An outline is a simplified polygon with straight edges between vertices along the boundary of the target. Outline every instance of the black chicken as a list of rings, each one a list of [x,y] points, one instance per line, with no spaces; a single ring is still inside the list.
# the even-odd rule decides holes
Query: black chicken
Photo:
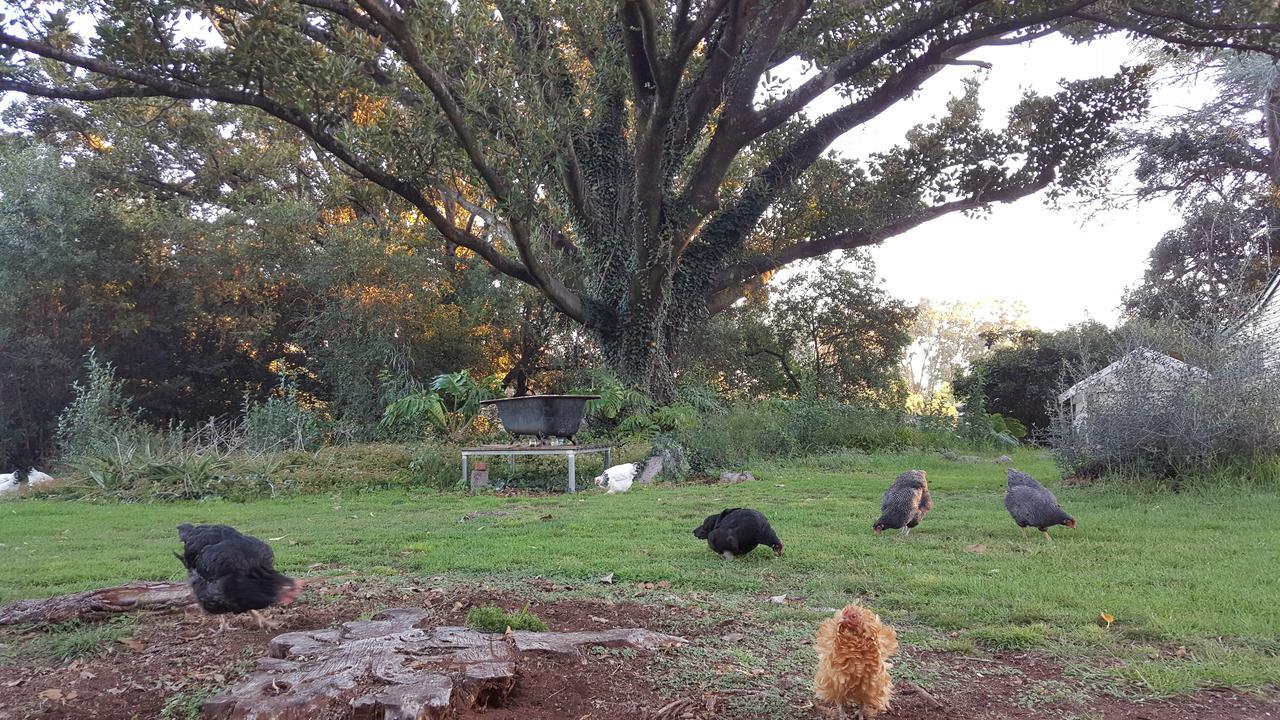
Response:
[[[901,535],[905,536],[922,521],[932,507],[925,471],[909,470],[899,475],[886,491],[882,500],[882,514],[872,527],[877,534],[886,529],[901,529]]]
[[[767,545],[779,556],[783,555],[783,543],[777,536],[762,513],[752,509],[735,508],[725,510],[718,514],[707,517],[703,524],[692,531],[696,538],[705,539],[712,550],[728,559],[751,552],[759,545]]]
[[[1075,530],[1076,520],[1061,509],[1054,495],[1031,476],[1013,469],[1008,469],[1007,488],[1004,504],[1024,536],[1026,527],[1030,526],[1038,528],[1046,539],[1051,539],[1046,528],[1060,524]]]
[[[257,538],[245,535],[226,525],[194,525],[183,523],[176,528],[185,548],[182,555],[174,554],[188,570],[188,579],[201,608],[209,614],[250,613],[260,628],[275,627],[257,611],[277,604],[289,605],[302,589],[302,583],[277,572],[273,566],[274,556],[269,546]],[[227,623],[224,616],[220,623],[220,630],[225,630]]]

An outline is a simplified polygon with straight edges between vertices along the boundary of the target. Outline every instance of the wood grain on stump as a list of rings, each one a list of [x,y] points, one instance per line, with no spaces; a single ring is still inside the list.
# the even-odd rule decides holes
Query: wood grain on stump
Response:
[[[548,633],[514,632],[507,635],[483,633],[461,627],[431,627],[425,611],[403,608],[386,610],[367,621],[345,623],[342,628],[290,633],[276,637],[270,644],[270,657],[259,661],[257,669],[241,682],[204,702],[202,715],[220,720],[296,720],[325,718],[363,720],[432,720],[449,717],[455,708],[480,708],[502,704],[515,688],[520,654],[532,652],[575,654],[590,646],[653,648],[685,643],[684,639],[639,629],[618,629],[599,632]]]

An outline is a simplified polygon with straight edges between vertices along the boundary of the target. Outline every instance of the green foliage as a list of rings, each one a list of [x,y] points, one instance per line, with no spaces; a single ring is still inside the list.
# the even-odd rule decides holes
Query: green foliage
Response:
[[[722,468],[736,468],[750,462],[768,458],[795,457],[842,450],[855,450],[863,453],[956,447],[963,443],[955,437],[949,420],[908,415],[899,411],[848,405],[824,400],[774,400],[761,403],[738,403],[719,413],[703,416],[697,425],[679,434],[679,440],[687,449],[694,469],[704,471]]]
[[[1143,280],[1126,294],[1124,305],[1130,316],[1151,320],[1172,318],[1191,320],[1234,314],[1268,283],[1280,261],[1280,206],[1276,203],[1274,168],[1280,147],[1267,133],[1276,120],[1273,100],[1280,91],[1280,76],[1273,58],[1263,53],[1225,52],[1211,48],[1176,54],[1150,53],[1165,70],[1165,83],[1174,88],[1190,78],[1212,78],[1218,92],[1201,106],[1188,108],[1154,125],[1134,128],[1116,150],[1115,164],[1135,165],[1139,198],[1168,197],[1182,212],[1182,225],[1166,233],[1151,251]]]
[[[192,690],[183,691],[167,698],[161,710],[160,720],[199,720],[201,712],[201,704],[217,692],[217,688],[210,686]]]
[[[709,400],[707,390],[735,399],[806,395],[845,401],[899,403],[901,390],[896,367],[897,359],[912,338],[906,333],[915,311],[883,290],[870,259],[853,255],[843,261],[809,263],[798,273],[771,285],[742,304],[703,324],[688,340],[681,353],[682,363],[697,384],[684,380],[685,387],[704,387],[700,399]],[[691,391],[677,389],[677,395]]]
[[[986,402],[981,373],[979,369],[976,381],[972,383],[960,413],[958,428],[959,435],[967,442],[980,447],[1012,448],[1019,444],[1018,436],[1014,435],[1010,430],[1020,431],[1025,438],[1026,428],[1014,418],[1006,418],[997,413],[986,413]]]
[[[92,348],[85,358],[84,365],[87,377],[82,385],[78,380],[72,383],[73,399],[58,418],[57,427],[58,442],[64,456],[73,458],[86,457],[112,451],[123,437],[126,441],[140,431],[140,423],[129,399],[125,396],[111,363],[100,361]]]
[[[416,425],[420,427],[430,427],[442,433],[451,441],[460,441],[472,430],[480,414],[482,401],[500,396],[500,380],[496,375],[476,381],[466,369],[454,373],[442,374],[433,379],[429,389],[421,389],[407,394],[389,404],[385,409],[382,422],[389,427],[400,425]]]
[[[132,634],[136,629],[136,620],[132,618],[114,618],[100,623],[85,623],[78,621],[69,621],[44,627],[17,646],[13,657],[7,658],[0,651],[0,661],[25,658],[32,658],[55,664],[64,664],[75,659],[97,655],[108,648],[114,641]]]
[[[677,434],[695,427],[699,420],[699,412],[690,404],[677,404],[658,407],[646,412],[631,414],[616,427],[619,434],[645,438],[651,438],[660,434]]]
[[[614,372],[606,368],[594,368],[587,371],[589,386],[573,390],[571,394],[583,394],[600,395],[597,399],[588,400],[585,409],[588,416],[608,423],[616,421],[630,413],[645,411],[652,407],[652,401],[642,392],[623,383]]]
[[[969,370],[956,377],[956,391],[967,396],[980,386],[986,410],[1017,421],[1033,435],[1041,436],[1050,428],[1050,411],[1063,388],[1063,378],[1082,364],[1100,368],[1117,359],[1119,334],[1100,323],[1086,322],[1060,331],[1049,333],[1033,330],[1020,330],[985,333],[988,350],[975,358]],[[1018,439],[1025,437],[1004,429],[996,428]]]
[[[410,478],[415,484],[419,483],[426,487],[442,491],[456,490],[461,488],[460,471],[460,462],[457,455],[451,451],[447,454],[443,449],[429,444],[416,446],[409,467]]]
[[[282,370],[279,376],[279,384],[275,392],[264,401],[256,402],[246,395],[242,409],[244,437],[250,448],[259,451],[295,450],[313,450],[321,444],[325,434],[324,419],[319,412],[305,402],[299,388],[297,375]]]
[[[186,444],[178,432],[167,434],[156,433],[73,459],[67,464],[83,478],[57,490],[60,495],[84,498],[110,498],[139,501],[195,499],[219,497],[237,499],[266,495],[273,496],[290,489],[288,478],[282,474],[292,466],[286,455],[238,452],[222,448]]]
[[[470,608],[466,620],[466,625],[481,632],[498,633],[504,632],[509,628],[513,630],[525,630],[539,632],[544,632],[548,630],[548,624],[535,614],[529,611],[527,606],[517,612],[508,613],[498,606],[491,605]]]
[[[670,358],[706,311],[722,309],[789,262],[867,245],[948,212],[1029,196],[1047,188],[1053,197],[1097,182],[1100,155],[1115,139],[1114,128],[1143,114],[1147,69],[1124,68],[1113,77],[1066,81],[1051,97],[1027,93],[1000,128],[985,121],[976,79],[934,120],[906,130],[897,148],[856,156],[828,153],[840,137],[917,91],[947,54],[1036,36],[1063,9],[1040,2],[961,5],[871,3],[850,10],[824,4],[708,7],[698,20],[686,3],[663,4],[641,19],[633,7],[588,1],[515,5],[498,14],[484,4],[448,3],[412,8],[395,43],[346,41],[382,33],[349,13],[324,11],[314,15],[269,4],[192,4],[192,21],[211,28],[213,42],[191,42],[183,23],[155,22],[176,9],[166,0],[97,5],[73,34],[64,14],[23,6],[11,18],[26,39],[3,43],[9,61],[0,72],[6,85],[54,97],[110,96],[122,117],[112,124],[37,98],[35,118],[16,111],[13,122],[32,132],[82,137],[77,155],[118,155],[129,170],[169,169],[184,181],[173,189],[166,173],[142,174],[160,192],[195,199],[188,215],[199,217],[203,201],[239,209],[283,195],[323,201],[352,198],[352,212],[361,222],[394,192],[396,209],[418,214],[384,226],[387,234],[412,230],[414,251],[432,248],[444,268],[464,262],[459,245],[509,279],[529,284],[599,341],[605,359],[625,381],[670,403],[676,374]],[[1266,42],[1271,32],[1255,29],[1247,3],[1181,5],[1175,36],[1194,45]],[[206,106],[205,100],[261,109],[307,138],[262,145],[261,118],[230,114],[174,127],[179,143],[152,127],[169,105]],[[815,386],[841,391],[829,378],[850,373],[878,383],[877,346],[849,344],[861,354],[815,358]],[[1082,42],[1117,27],[1148,27],[1148,20],[1122,3],[1097,8],[1099,23],[1070,23],[1059,30]],[[389,357],[379,349],[363,354],[356,339],[338,350],[331,370],[376,360],[339,390],[346,405]],[[813,72],[803,87],[786,82],[764,58],[802,57]],[[837,98],[838,107],[820,122],[804,113],[818,96]],[[418,93],[424,75],[449,79],[447,92]],[[72,72],[66,57],[90,56],[100,73]],[[350,294],[358,303],[377,304],[377,284],[370,282]],[[243,148],[209,138],[208,130],[231,127]],[[184,102],[127,96],[161,86]],[[353,185],[331,163],[340,162],[371,185]],[[148,119],[147,130],[128,131],[130,114]],[[273,171],[271,184],[245,182],[264,170]],[[1159,20],[1150,33],[1167,38],[1172,30]],[[368,337],[394,338],[373,322]],[[748,25],[787,32],[734,32]],[[290,175],[286,157],[305,168]],[[200,152],[183,151],[196,138]]]

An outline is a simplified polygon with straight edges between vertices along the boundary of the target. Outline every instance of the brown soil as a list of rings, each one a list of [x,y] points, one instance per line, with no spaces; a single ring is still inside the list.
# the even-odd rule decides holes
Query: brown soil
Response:
[[[427,608],[441,625],[462,624],[471,605],[494,603],[516,610],[526,603],[556,631],[638,627],[685,636],[696,644],[724,644],[720,637],[737,625],[730,620],[712,627],[692,608],[584,601],[538,601],[539,592],[559,590],[554,584],[533,578],[529,591],[519,595],[476,588],[466,595],[427,586],[394,588],[365,580],[334,581],[309,591],[302,604],[272,615],[281,625],[277,630],[259,630],[246,618],[238,618],[226,633],[215,634],[216,620],[174,613],[141,616],[136,633],[97,655],[66,663],[26,660],[0,669],[0,719],[78,719],[125,720],[159,718],[167,699],[226,685],[265,654],[270,638],[283,632],[336,626],[390,605]],[[904,649],[904,664],[930,678],[929,693],[943,705],[939,709],[918,694],[901,691],[884,720],[978,720],[1085,717],[1112,720],[1280,720],[1280,693],[1272,692],[1256,696],[1228,691],[1208,691],[1180,698],[1142,702],[1095,693],[1086,703],[1073,700],[1073,693],[1086,689],[1051,658],[1033,653],[1006,653],[978,658]],[[511,720],[654,720],[750,719],[771,717],[763,711],[752,713],[741,690],[718,693],[713,686],[682,688],[669,698],[658,681],[662,663],[661,651],[589,654],[579,659],[540,657],[521,662],[518,686],[505,707],[460,715],[462,719]],[[760,675],[760,688],[781,688],[797,717],[833,718],[833,711],[809,703],[808,677]],[[17,643],[22,639],[11,630],[0,636],[0,643]]]

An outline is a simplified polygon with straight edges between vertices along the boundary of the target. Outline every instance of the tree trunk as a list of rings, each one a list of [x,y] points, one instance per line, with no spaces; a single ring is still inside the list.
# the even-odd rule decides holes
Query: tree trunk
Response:
[[[675,370],[673,358],[674,341],[677,336],[667,325],[669,320],[663,317],[665,313],[642,310],[624,314],[617,325],[596,331],[603,349],[605,361],[623,383],[644,393],[658,404],[668,404],[675,399]]]
[[[135,583],[72,594],[48,599],[19,601],[0,609],[0,625],[38,623],[57,623],[75,619],[92,619],[118,613],[151,610],[181,609],[194,604],[196,600],[186,582],[178,583]]]

